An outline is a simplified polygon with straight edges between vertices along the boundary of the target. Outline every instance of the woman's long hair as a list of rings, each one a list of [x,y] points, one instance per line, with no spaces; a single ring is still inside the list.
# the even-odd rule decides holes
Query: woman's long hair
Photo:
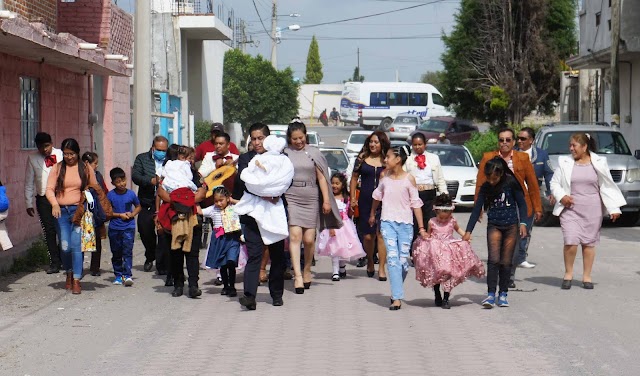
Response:
[[[575,141],[581,145],[586,145],[587,147],[587,152],[594,152],[594,154],[597,150],[597,146],[596,141],[589,133],[581,132],[576,132],[571,135],[570,139]]]
[[[342,188],[341,193],[343,198],[344,204],[345,202],[346,204],[349,199],[349,194],[346,176],[343,173],[339,172],[334,172],[332,175],[330,180],[333,180],[333,178],[337,178],[341,183],[342,184]]]
[[[381,153],[380,157],[383,162],[387,152],[390,148],[390,142],[388,136],[384,132],[377,130],[368,136],[365,141],[362,149],[358,156],[362,161],[369,157],[371,153],[370,150],[369,144],[373,136],[377,136],[378,139],[381,145]]]
[[[487,210],[491,202],[492,202],[501,195],[506,187],[510,187],[514,189],[522,189],[515,176],[504,159],[499,156],[497,156],[485,163],[484,173],[487,178],[492,174],[496,173],[501,175],[500,180],[494,187],[489,182],[485,182],[483,186],[486,193],[486,197],[484,205],[485,210]]]
[[[85,166],[80,164],[80,148],[78,142],[72,138],[68,138],[62,141],[60,149],[64,152],[64,150],[71,150],[77,155],[78,161],[78,172],[81,182],[81,191],[85,190],[88,183],[88,176],[85,169]],[[58,177],[56,182],[55,191],[56,196],[64,196],[64,184],[67,164],[64,157],[60,164],[59,172]]]
[[[302,131],[305,136],[307,135],[307,132],[305,124],[297,118],[294,118],[291,123],[288,124],[287,133],[286,131],[287,142],[290,146],[291,142],[291,139],[293,132],[298,131]]]

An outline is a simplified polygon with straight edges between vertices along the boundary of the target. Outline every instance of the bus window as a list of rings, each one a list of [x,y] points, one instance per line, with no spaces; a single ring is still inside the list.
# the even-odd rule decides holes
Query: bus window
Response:
[[[392,106],[408,106],[408,93],[401,93],[395,92],[397,93],[389,93],[389,105]]]
[[[432,100],[434,105],[446,106],[446,104],[443,98],[440,94],[434,93],[432,93]]]
[[[372,92],[370,95],[370,101],[369,105],[372,106],[387,106],[387,93],[380,93]]]
[[[409,105],[412,106],[426,106],[428,103],[428,94],[426,93],[409,93]]]

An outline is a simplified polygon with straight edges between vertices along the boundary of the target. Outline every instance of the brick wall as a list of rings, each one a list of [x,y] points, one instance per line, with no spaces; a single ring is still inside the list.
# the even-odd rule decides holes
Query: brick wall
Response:
[[[42,22],[52,31],[56,31],[57,23],[57,0],[4,0],[5,9],[18,13],[30,22]]]
[[[83,152],[90,149],[90,135],[87,123],[88,111],[88,86],[87,77],[45,64],[41,64],[0,53],[0,116],[0,137],[2,144],[0,151],[0,179],[7,187],[7,192],[11,202],[10,214],[7,220],[9,235],[14,244],[31,239],[41,233],[38,219],[27,216],[24,194],[25,170],[27,155],[34,151],[20,150],[20,100],[19,79],[21,75],[40,78],[41,122],[40,130],[50,133],[57,148],[64,138],[72,137],[77,139]]]

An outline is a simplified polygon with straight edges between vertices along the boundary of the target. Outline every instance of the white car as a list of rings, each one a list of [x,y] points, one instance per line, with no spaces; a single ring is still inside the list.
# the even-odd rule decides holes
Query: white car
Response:
[[[351,132],[347,140],[342,140],[342,144],[344,144],[347,153],[350,157],[354,157],[358,155],[362,149],[365,141],[368,136],[374,132],[363,130],[357,130]]]
[[[388,136],[390,140],[400,140],[404,141],[416,130],[417,126],[423,123],[422,117],[418,114],[399,114],[394,120],[390,127],[386,131]]]
[[[465,146],[460,145],[428,144],[427,151],[432,153],[438,155],[441,163],[444,177],[446,181],[448,191],[456,206],[465,207],[473,207],[477,174],[478,170],[471,154]]]
[[[315,131],[308,131],[307,134],[307,144],[318,147],[322,146],[325,144],[321,139],[319,134]]]

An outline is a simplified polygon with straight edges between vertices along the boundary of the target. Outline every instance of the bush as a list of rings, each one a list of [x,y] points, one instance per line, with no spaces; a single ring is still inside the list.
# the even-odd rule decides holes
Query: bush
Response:
[[[479,162],[482,158],[483,154],[488,151],[497,150],[498,140],[497,134],[492,131],[488,131],[483,133],[474,133],[470,139],[464,144],[469,150],[474,158],[475,162]]]
[[[49,257],[47,245],[42,238],[32,243],[25,256],[16,258],[12,266],[8,271],[12,273],[31,272],[38,270],[40,267],[49,263]]]
[[[195,146],[196,146],[205,141],[210,139],[210,130],[212,122],[207,120],[202,120],[196,122],[194,126],[194,136]]]

